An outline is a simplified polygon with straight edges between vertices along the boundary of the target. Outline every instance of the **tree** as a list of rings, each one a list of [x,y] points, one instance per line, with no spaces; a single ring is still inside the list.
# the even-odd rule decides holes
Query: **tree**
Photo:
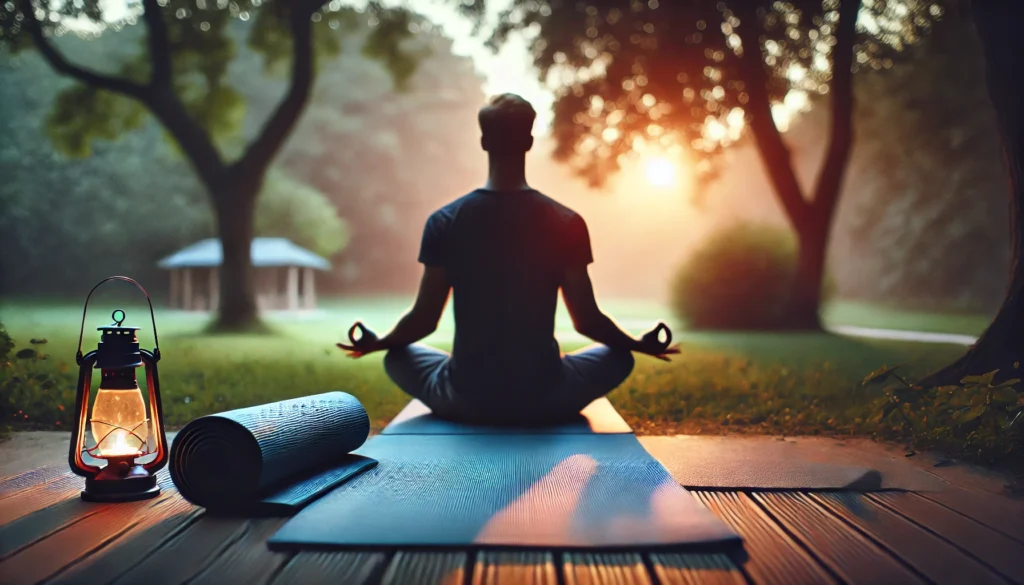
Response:
[[[625,7],[622,1],[514,0],[491,37],[496,47],[514,30],[534,29],[533,55],[543,77],[564,75],[555,106],[556,157],[571,163],[596,186],[642,145],[682,146],[703,159],[698,168],[713,171],[712,156],[750,131],[778,199],[798,237],[798,265],[786,323],[791,328],[819,329],[819,310],[827,246],[853,139],[852,116],[854,105],[852,73],[860,67],[883,68],[889,66],[895,53],[919,38],[942,9],[936,2],[899,2],[844,0],[769,2],[765,0],[668,2],[632,0]],[[807,101],[810,94],[826,94],[831,103],[828,144],[814,187],[807,190],[800,184],[774,113],[786,102]],[[468,3],[466,10],[482,22],[486,9],[485,0]]]
[[[115,23],[115,28],[142,18],[146,33],[142,51],[111,73],[79,65],[69,60],[53,37],[85,24],[93,33],[108,27],[113,17],[106,18],[98,0],[53,4],[48,0],[19,0],[0,11],[0,38],[12,52],[34,47],[54,69],[80,82],[59,96],[48,123],[50,135],[70,153],[85,155],[94,139],[113,139],[144,124],[147,113],[157,119],[192,167],[211,200],[224,253],[221,283],[221,306],[217,324],[220,329],[240,329],[252,325],[257,319],[250,251],[257,198],[268,170],[309,100],[315,76],[317,58],[337,54],[340,34],[357,14],[332,1],[328,10],[322,10],[324,0],[231,1],[141,0],[141,8],[130,4],[127,16]],[[280,66],[290,52],[290,82],[286,93],[252,140],[241,148],[233,148],[228,138],[239,127],[244,99],[224,79],[236,47],[230,33],[233,22],[252,18],[247,44],[262,54],[268,70]],[[376,25],[363,48],[365,54],[378,58],[390,68],[399,87],[415,68],[417,57],[401,51],[401,41],[411,36],[409,14],[404,11],[386,10],[371,2]]]
[[[1024,21],[1024,3],[999,0],[972,0],[972,13],[984,53],[986,83],[998,126],[1009,183],[1009,219],[1012,232],[1010,280],[1003,303],[989,326],[982,334],[976,344],[954,363],[921,381],[922,386],[935,386],[959,383],[964,376],[998,370],[1001,379],[1019,377],[1020,362],[1024,357],[1024,107],[1020,98],[1024,95],[1024,38],[1018,26]]]
[[[0,137],[0,255],[0,295],[62,292],[83,296],[90,285],[113,273],[127,273],[147,284],[161,276],[155,260],[212,232],[213,224],[206,198],[186,163],[167,148],[158,126],[152,122],[116,141],[97,142],[90,157],[65,160],[45,133],[46,117],[54,96],[73,83],[57,75],[37,53],[29,52],[14,56],[0,56]],[[69,38],[66,48],[80,59],[100,63],[115,38],[111,36],[95,41]]]

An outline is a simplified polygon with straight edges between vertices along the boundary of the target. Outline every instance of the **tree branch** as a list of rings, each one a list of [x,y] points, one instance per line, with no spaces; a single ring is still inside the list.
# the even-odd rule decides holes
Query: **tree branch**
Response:
[[[830,222],[838,200],[853,141],[853,126],[852,121],[854,105],[853,78],[852,70],[856,29],[855,25],[861,6],[861,0],[842,0],[839,10],[839,20],[835,35],[836,43],[832,51],[831,111],[830,141],[827,153],[818,179],[812,204],[816,215],[822,222]]]
[[[152,92],[152,97],[145,103],[151,112],[175,140],[214,200],[221,196],[226,187],[225,165],[219,152],[206,131],[192,119],[184,105],[169,86]]]
[[[772,116],[768,87],[768,80],[760,43],[761,25],[757,16],[757,3],[752,1],[737,2],[735,10],[740,19],[739,31],[743,52],[739,59],[749,99],[745,108],[750,117],[750,124],[760,156],[772,182],[775,191],[793,227],[799,232],[807,225],[810,207],[804,197],[793,167],[789,149],[783,140]]]
[[[293,44],[293,55],[290,86],[287,93],[278,105],[258,135],[235,165],[235,169],[245,177],[261,177],[295,125],[311,93],[314,62],[311,15],[321,3],[315,0],[295,4],[289,17]]]
[[[71,63],[50,41],[46,36],[40,23],[35,14],[35,9],[31,0],[21,0],[20,4],[24,18],[25,25],[38,50],[54,70],[62,74],[73,78],[90,87],[129,96],[144,102],[147,96],[145,87],[124,78],[99,73]]]
[[[166,24],[163,19],[158,0],[143,0],[144,12],[143,16],[148,32],[148,44],[152,71],[150,85],[154,87],[167,87],[171,86],[172,76],[171,55]]]

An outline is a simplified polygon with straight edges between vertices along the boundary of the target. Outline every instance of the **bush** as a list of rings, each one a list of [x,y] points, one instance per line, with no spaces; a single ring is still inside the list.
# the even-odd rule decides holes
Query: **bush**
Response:
[[[0,440],[8,438],[14,423],[22,428],[68,428],[75,397],[74,373],[61,363],[55,370],[44,363],[50,357],[41,351],[41,346],[47,343],[46,339],[31,338],[30,345],[13,353],[16,345],[0,322]]]
[[[1015,377],[995,384],[998,369],[981,375],[963,377],[959,384],[937,387],[928,387],[913,383],[895,372],[898,367],[882,367],[868,375],[862,382],[862,386],[878,386],[891,382],[883,388],[884,396],[874,404],[875,418],[884,437],[909,437],[918,448],[936,448],[956,456],[964,456],[990,465],[1024,457],[1024,423],[1024,385]],[[1014,366],[1014,376],[1021,366],[1018,361]]]
[[[771,329],[782,325],[786,303],[789,297],[795,272],[797,248],[796,239],[790,230],[769,225],[736,224],[716,232],[679,269],[672,283],[670,302],[677,317],[693,329]],[[822,300],[832,295],[834,284],[827,278]]]

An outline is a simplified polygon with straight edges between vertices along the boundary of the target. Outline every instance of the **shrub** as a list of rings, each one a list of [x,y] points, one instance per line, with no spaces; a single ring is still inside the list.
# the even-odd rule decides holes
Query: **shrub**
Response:
[[[979,375],[964,377],[959,384],[936,387],[928,387],[913,383],[895,372],[899,366],[882,368],[868,375],[861,384],[865,386],[877,386],[891,382],[883,388],[884,396],[876,401],[874,407],[875,419],[883,436],[908,437],[919,447],[940,449],[957,456],[966,456],[972,459],[991,464],[1023,456],[1021,446],[1024,442],[1024,385],[1015,377],[995,384],[998,370]],[[1019,362],[1014,364],[1014,370],[1019,370]]]
[[[63,363],[55,368],[47,364],[49,356],[41,351],[41,346],[47,343],[46,339],[31,338],[29,346],[14,352],[15,344],[0,322],[0,440],[8,437],[14,424],[24,428],[67,428],[74,402],[74,376]]]
[[[670,301],[676,316],[693,329],[770,329],[781,325],[795,274],[797,247],[795,236],[786,228],[757,224],[736,224],[717,231],[681,266],[672,282]],[[834,287],[830,279],[826,279],[822,300],[832,295]]]

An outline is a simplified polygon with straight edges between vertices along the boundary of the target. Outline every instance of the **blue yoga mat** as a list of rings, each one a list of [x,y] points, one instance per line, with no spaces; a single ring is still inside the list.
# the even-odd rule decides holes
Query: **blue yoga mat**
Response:
[[[369,434],[369,421],[366,411],[356,398],[344,392],[332,392],[204,416],[192,421],[178,433],[171,447],[169,465],[172,481],[185,499],[214,513],[258,515],[290,515],[326,492],[377,464],[372,458],[351,453],[364,444]]]
[[[355,453],[381,461],[379,465],[329,493],[290,519],[267,543],[272,550],[341,549],[385,547],[419,548],[446,547],[512,547],[552,549],[628,549],[737,544],[740,538],[682,487],[646,451],[632,433],[580,433],[578,426],[571,432],[495,434],[486,429],[476,433],[472,427],[434,421],[419,434],[385,433],[372,439]]]

